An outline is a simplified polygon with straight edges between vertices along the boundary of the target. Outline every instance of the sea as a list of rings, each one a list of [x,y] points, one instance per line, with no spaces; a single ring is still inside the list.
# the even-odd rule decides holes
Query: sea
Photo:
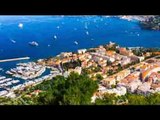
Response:
[[[142,29],[139,25],[139,22],[135,20],[131,21],[121,19],[117,17],[111,16],[110,17],[104,16],[67,16],[63,15],[57,16],[51,15],[49,16],[0,16],[0,60],[5,59],[21,57],[30,57],[30,60],[23,60],[19,61],[9,62],[0,63],[0,68],[4,69],[0,73],[0,75],[4,75],[6,70],[16,67],[16,64],[20,62],[28,62],[49,57],[58,55],[62,52],[75,52],[79,49],[96,47],[100,45],[107,44],[111,41],[115,42],[121,46],[130,47],[160,47],[160,31],[146,30]],[[38,46],[33,46],[28,43],[34,41],[38,43]]]

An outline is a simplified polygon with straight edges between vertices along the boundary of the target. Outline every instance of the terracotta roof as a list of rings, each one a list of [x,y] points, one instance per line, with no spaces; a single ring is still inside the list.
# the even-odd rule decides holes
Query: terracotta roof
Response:
[[[153,72],[151,71],[155,69],[156,68],[160,68],[157,66],[155,66],[143,72],[142,73],[142,80],[143,80],[150,74],[152,74],[149,72]]]
[[[152,84],[151,87],[154,89],[158,88],[159,86],[160,88],[160,83],[156,84]]]

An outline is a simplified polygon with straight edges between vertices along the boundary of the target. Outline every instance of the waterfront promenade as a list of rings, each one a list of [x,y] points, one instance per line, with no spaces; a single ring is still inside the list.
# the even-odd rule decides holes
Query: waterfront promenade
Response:
[[[8,59],[0,60],[0,62],[8,62],[12,61],[25,60],[30,59],[30,57],[19,57],[21,58],[16,58]]]

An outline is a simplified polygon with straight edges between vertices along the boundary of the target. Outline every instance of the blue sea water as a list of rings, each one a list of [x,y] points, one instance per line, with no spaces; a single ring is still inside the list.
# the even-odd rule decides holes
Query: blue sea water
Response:
[[[122,46],[135,47],[135,46],[150,47],[160,47],[160,31],[154,31],[141,29],[139,25],[138,26],[138,21],[129,21],[120,19],[115,17],[87,16],[0,16],[0,59],[14,58],[28,56],[32,59],[27,60],[12,62],[0,63],[0,68],[7,70],[11,68],[11,67],[15,67],[17,62],[26,62],[34,60],[41,58],[45,58],[47,57],[54,56],[62,52],[71,51],[76,51],[81,48],[88,48],[95,47],[102,44],[106,44],[110,41],[115,42]],[[35,47],[27,44],[32,41],[38,42],[39,46]],[[23,23],[23,28],[19,28],[18,25],[19,23]],[[78,41],[78,45],[75,45],[74,41]],[[84,28],[87,23],[88,30]],[[54,39],[54,35],[56,35],[58,39]],[[89,33],[89,35],[85,34],[87,30]],[[11,40],[17,41],[15,43],[11,42]]]

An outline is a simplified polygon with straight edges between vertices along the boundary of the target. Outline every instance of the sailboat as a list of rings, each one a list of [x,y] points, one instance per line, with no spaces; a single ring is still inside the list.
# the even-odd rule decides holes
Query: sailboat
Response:
[[[28,43],[33,46],[38,46],[38,43],[34,41]]]

